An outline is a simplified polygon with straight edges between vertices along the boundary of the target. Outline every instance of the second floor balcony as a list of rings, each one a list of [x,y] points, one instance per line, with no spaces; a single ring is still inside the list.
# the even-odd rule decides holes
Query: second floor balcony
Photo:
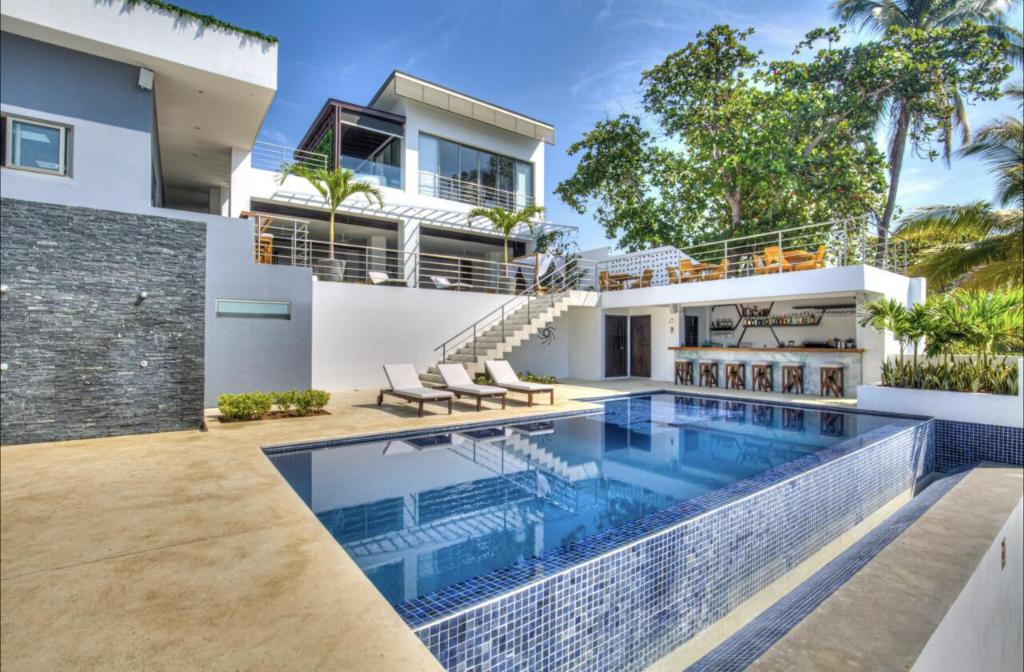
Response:
[[[474,182],[447,177],[428,171],[419,171],[419,194],[484,207],[499,207],[509,211],[519,210],[535,203],[535,198],[529,195],[487,186]]]

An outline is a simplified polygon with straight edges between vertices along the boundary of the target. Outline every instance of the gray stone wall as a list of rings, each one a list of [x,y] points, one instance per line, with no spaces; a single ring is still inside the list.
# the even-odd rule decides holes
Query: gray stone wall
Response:
[[[206,227],[200,222],[4,199],[0,201],[0,283],[7,288],[0,299],[0,359],[7,366],[0,376],[0,442],[7,444],[198,428],[202,418],[204,370],[203,357]],[[138,300],[141,291],[148,292],[148,299]]]

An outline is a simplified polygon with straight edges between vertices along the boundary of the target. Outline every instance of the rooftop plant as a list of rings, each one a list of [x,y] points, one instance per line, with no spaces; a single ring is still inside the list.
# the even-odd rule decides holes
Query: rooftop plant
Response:
[[[272,44],[278,43],[277,37],[234,25],[211,15],[203,14],[159,0],[124,0],[124,5],[128,7],[143,5],[170,13],[181,19],[198,22],[204,28],[212,27],[231,32]]]

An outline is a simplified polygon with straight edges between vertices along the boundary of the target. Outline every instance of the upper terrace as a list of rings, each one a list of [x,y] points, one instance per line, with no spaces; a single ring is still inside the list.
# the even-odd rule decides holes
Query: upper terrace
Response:
[[[333,254],[346,263],[342,276],[323,274],[325,280],[498,293],[532,293],[556,285],[603,292],[606,306],[679,303],[686,298],[705,297],[709,302],[730,297],[742,288],[745,296],[755,297],[768,288],[793,296],[866,289],[861,271],[837,272],[840,268],[866,267],[902,275],[907,269],[907,241],[892,235],[882,245],[872,218],[862,217],[720,240],[683,248],[667,247],[613,256],[604,248],[566,257],[524,252],[523,246],[514,244],[510,263],[467,254],[447,254],[426,242],[421,250],[402,250],[397,247],[396,232],[377,229],[374,245],[358,244],[346,238],[346,230],[357,236],[358,226],[342,218]],[[254,259],[257,263],[309,267],[317,272],[319,263],[328,258],[330,245],[319,235],[311,233],[325,227],[325,222],[265,211],[246,213],[253,221]],[[434,226],[454,226],[466,231],[485,231],[487,224],[453,213],[434,214]],[[345,204],[342,211],[367,215],[378,208]],[[831,281],[822,283],[820,274],[803,273],[822,270]],[[461,241],[464,252],[474,247],[472,241]],[[398,205],[384,211],[400,213]],[[437,283],[439,277],[450,282]]]

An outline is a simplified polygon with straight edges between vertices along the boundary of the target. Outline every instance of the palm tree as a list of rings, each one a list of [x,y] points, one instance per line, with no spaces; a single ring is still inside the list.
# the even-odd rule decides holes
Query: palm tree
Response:
[[[833,9],[839,18],[875,33],[883,33],[891,27],[926,29],[935,28],[951,28],[970,22],[988,26],[990,35],[1005,42],[1008,58],[1017,63],[1024,62],[1021,31],[1006,24],[1004,16],[1016,0],[834,0]],[[885,108],[889,116],[888,166],[889,174],[889,188],[884,211],[879,227],[878,257],[884,258],[888,233],[894,211],[899,181],[909,130],[914,121],[909,101],[895,97]],[[947,94],[954,110],[953,117],[944,124],[944,157],[948,164],[952,151],[952,138],[955,127],[960,127],[963,144],[970,141],[970,129],[965,105],[958,90],[950,90]]]
[[[887,298],[865,303],[860,312],[859,325],[864,326],[869,326],[880,332],[891,332],[898,342],[900,351],[899,360],[901,364],[907,343],[909,339],[908,310],[902,303],[892,298]]]
[[[526,225],[532,234],[534,225],[533,218],[545,212],[543,207],[533,205],[529,205],[517,211],[509,211],[499,207],[488,208],[478,207],[471,210],[467,215],[468,221],[479,217],[487,220],[497,230],[503,234],[504,261],[506,265],[509,260],[508,244],[511,233],[520,225]]]
[[[982,289],[1024,286],[1024,125],[1019,118],[1005,117],[988,124],[981,129],[973,142],[959,152],[965,156],[978,156],[988,163],[996,179],[998,209],[987,201],[955,206],[934,206],[922,208],[904,219],[898,231],[903,236],[911,239],[940,241],[925,252],[924,258],[913,267],[913,271],[924,275],[934,285],[939,287],[958,286]],[[1024,112],[1024,86],[1016,84],[1007,88],[1007,94],[1021,102]]]
[[[352,171],[341,167],[330,170],[324,167],[311,166],[305,163],[298,162],[282,165],[278,179],[278,184],[283,184],[289,175],[293,175],[304,178],[326,202],[330,210],[329,217],[329,259],[334,261],[335,218],[338,207],[349,197],[356,194],[363,194],[371,205],[375,200],[379,208],[384,206],[381,191],[368,181],[354,179],[355,175]]]

